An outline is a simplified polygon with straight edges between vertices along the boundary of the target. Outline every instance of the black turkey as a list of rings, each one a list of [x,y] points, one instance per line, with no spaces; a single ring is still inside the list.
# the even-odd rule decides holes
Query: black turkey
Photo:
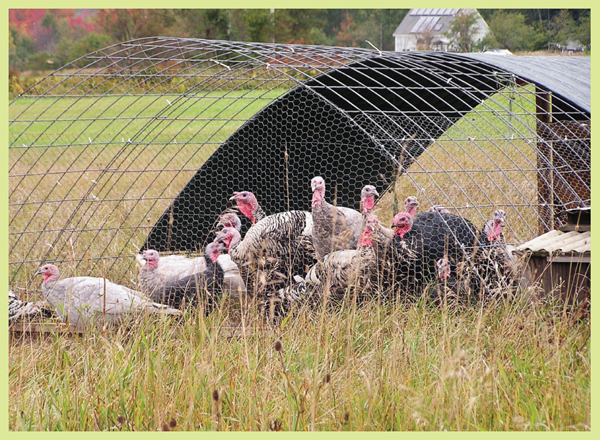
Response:
[[[470,260],[477,238],[477,230],[470,221],[462,217],[447,213],[431,212],[423,212],[412,217],[409,213],[399,213],[394,218],[393,226],[396,230],[393,243],[394,253],[394,275],[400,283],[398,287],[402,288],[405,294],[411,296],[420,295],[422,289],[426,283],[435,281],[437,272],[436,263],[440,258],[447,258],[450,262],[452,271],[456,273],[457,269]]]

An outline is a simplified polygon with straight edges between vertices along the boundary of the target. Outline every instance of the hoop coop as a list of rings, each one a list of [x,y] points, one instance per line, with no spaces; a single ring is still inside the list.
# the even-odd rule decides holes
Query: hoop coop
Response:
[[[136,280],[135,254],[145,247],[164,252],[199,253],[212,238],[218,216],[230,207],[233,191],[252,190],[267,214],[296,209],[311,210],[311,177],[322,175],[327,183],[327,197],[340,205],[358,208],[362,186],[374,184],[380,195],[375,212],[386,225],[408,195],[418,196],[421,210],[440,204],[482,226],[495,209],[505,209],[508,220],[504,233],[508,243],[520,244],[562,224],[565,209],[590,206],[590,62],[584,57],[502,57],[481,54],[417,53],[392,53],[350,48],[245,43],[169,38],[146,38],[114,45],[88,55],[49,75],[9,104],[10,286],[36,290],[35,269],[43,262],[54,262],[71,274],[107,275],[113,281],[129,285]]]

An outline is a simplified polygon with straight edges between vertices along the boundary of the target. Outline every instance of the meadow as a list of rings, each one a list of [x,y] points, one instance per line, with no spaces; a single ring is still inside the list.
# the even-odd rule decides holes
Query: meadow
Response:
[[[365,431],[578,431],[591,429],[591,362],[589,321],[531,288],[485,306],[435,307],[423,301],[383,304],[372,302],[358,307],[350,301],[340,307],[297,311],[278,325],[267,324],[252,310],[241,310],[235,299],[226,300],[208,317],[189,312],[183,319],[151,318],[135,319],[120,328],[79,334],[63,332],[35,337],[12,337],[9,346],[9,430],[22,431],[100,430],[104,431],[205,430],[234,431],[274,430]],[[282,88],[250,93],[243,90],[210,93],[199,99],[170,100],[169,96],[19,99],[10,106],[9,201],[10,281],[29,299],[39,299],[40,280],[32,275],[41,261],[58,261],[66,275],[92,274],[134,286],[137,275],[133,256],[156,220],[211,153],[250,116],[286,91]],[[379,202],[376,212],[383,221],[391,220],[397,201],[412,193],[421,199],[464,208],[459,213],[482,225],[481,213],[503,206],[511,219],[506,230],[507,242],[518,243],[535,236],[536,198],[535,150],[531,144],[533,102],[520,95],[519,120],[496,116],[511,103],[507,93],[456,125],[431,147]]]

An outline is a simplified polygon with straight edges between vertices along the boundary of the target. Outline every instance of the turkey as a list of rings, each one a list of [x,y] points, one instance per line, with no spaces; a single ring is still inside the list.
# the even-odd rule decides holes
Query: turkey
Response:
[[[280,274],[286,273],[288,278],[296,274],[304,275],[308,266],[314,263],[314,252],[312,244],[312,238],[313,218],[311,212],[295,210],[265,216],[264,212],[260,207],[253,193],[246,191],[235,193],[232,199],[236,200],[237,207],[253,224],[246,234],[249,242],[254,242],[251,246],[254,250],[258,250],[258,243],[262,241],[277,243],[277,249],[273,249],[266,252],[270,257],[277,258],[285,256],[286,262],[281,266],[285,271],[279,270]],[[241,228],[236,228],[239,232]]]
[[[405,212],[413,216],[413,218],[416,214],[417,208],[419,206],[419,202],[415,196],[408,196],[405,200],[404,204],[405,208]]]
[[[412,217],[409,213],[400,213],[395,216],[393,226],[396,230],[393,244],[394,252],[394,272],[406,294],[419,295],[419,290],[427,283],[436,279],[436,262],[442,258],[447,258],[450,262],[452,271],[456,273],[458,267],[462,267],[466,261],[470,261],[477,236],[477,230],[469,220],[449,213],[425,212]]]
[[[224,272],[224,276],[223,289],[233,298],[238,298],[246,292],[245,284],[241,277],[238,267],[232,259],[228,252],[219,256],[218,261]],[[231,227],[241,232],[242,222],[235,212],[224,212],[219,218],[217,226],[221,228]]]
[[[430,212],[449,213],[449,210],[444,207],[440,205],[434,205],[429,209],[429,213]]]
[[[219,217],[219,221],[217,226],[222,228],[225,227],[232,227],[239,231],[241,231],[242,222],[239,218],[236,213],[230,212],[225,212]]]
[[[51,311],[46,309],[35,303],[23,301],[16,296],[10,289],[9,292],[9,322],[13,322],[24,318],[28,319],[41,318],[39,317],[49,318],[53,315]]]
[[[379,196],[379,194],[373,185],[365,185],[361,191],[361,210],[363,217],[363,228],[366,223],[366,219],[372,212],[375,202],[375,198]],[[390,244],[394,234],[394,230],[390,228],[386,228],[380,225],[378,226],[374,232],[374,236],[377,235],[377,238],[383,241],[382,245],[384,246]]]
[[[499,209],[494,211],[492,219],[488,220],[484,226],[479,236],[479,244],[473,259],[475,269],[479,277],[474,282],[474,289],[477,290],[483,286],[483,290],[479,293],[483,295],[484,293],[489,294],[493,291],[504,291],[512,286],[515,280],[515,274],[514,263],[507,249],[503,233],[502,228],[506,220],[506,215],[504,210]]]
[[[441,258],[436,263],[438,279],[437,290],[437,300],[439,304],[456,304],[461,298],[462,291],[460,282],[452,273],[450,261],[446,258]]]
[[[161,304],[156,303],[142,297],[140,293],[126,287],[110,282],[104,278],[86,277],[79,277],[67,278],[59,280],[59,269],[54,265],[48,264],[39,268],[35,273],[43,276],[42,292],[48,302],[55,308],[58,315],[72,327],[81,330],[90,325],[102,326],[103,323],[110,324],[115,324],[121,321],[125,315],[135,313],[143,313],[177,315],[181,315],[180,311]]]
[[[377,216],[369,215],[357,249],[349,249],[337,251],[327,254],[323,259],[310,268],[305,278],[291,287],[287,287],[278,291],[279,298],[283,301],[317,299],[325,296],[336,303],[343,300],[347,295],[353,291],[357,300],[362,300],[377,289],[376,272],[376,259],[373,247],[372,236],[378,225]]]
[[[156,250],[148,249],[143,251],[142,255],[137,257],[141,266],[139,270],[138,279],[140,290],[148,296],[153,296],[154,291],[159,291],[167,282],[176,281],[192,274],[206,271],[206,261],[204,257],[190,258],[180,255],[160,256]]]
[[[344,207],[337,207],[330,204],[325,200],[325,182],[322,177],[318,176],[312,179],[311,184],[313,193],[312,202],[312,212],[314,224],[312,235],[312,240],[316,256],[318,260],[323,260],[324,256],[332,252],[349,249],[356,249],[363,227],[363,218],[361,213],[353,209]]]
[[[152,292],[151,300],[179,309],[184,308],[192,308],[196,307],[201,299],[205,307],[205,314],[210,313],[216,304],[221,299],[224,286],[224,272],[218,261],[221,252],[225,250],[225,245],[221,242],[213,242],[208,245],[205,250],[206,269],[202,272],[196,273],[175,281],[171,281],[167,282],[161,287]]]
[[[235,200],[239,211],[243,214],[254,224],[266,217],[266,215],[263,210],[258,203],[256,197],[252,192],[246,191],[240,192],[234,192],[230,200]]]
[[[276,290],[290,283],[295,275],[303,276],[308,268],[315,262],[314,253],[311,240],[313,224],[311,213],[303,211],[291,211],[274,214],[266,217],[254,224],[247,232],[243,240],[235,228],[225,228],[217,234],[216,240],[220,240],[225,243],[233,262],[237,265],[247,290],[250,294],[265,293],[265,289]]]
[[[374,225],[374,229],[372,236],[373,247],[377,264],[377,272],[378,284],[383,290],[387,290],[389,286],[388,277],[391,262],[390,255],[391,246],[394,234],[394,230],[383,226],[378,222]],[[361,192],[361,211],[364,217],[363,221],[365,225],[369,216],[370,216],[375,203],[375,199],[379,194],[374,186],[370,185],[365,185]]]

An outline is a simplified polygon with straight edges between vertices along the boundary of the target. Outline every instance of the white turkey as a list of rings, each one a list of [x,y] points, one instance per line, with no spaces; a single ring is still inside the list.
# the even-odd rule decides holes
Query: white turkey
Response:
[[[148,296],[151,296],[168,282],[172,281],[176,281],[192,274],[206,271],[206,261],[204,256],[193,258],[189,258],[182,255],[161,256],[158,251],[151,249],[143,250],[141,257],[138,255],[138,261],[140,265],[138,277],[139,287],[142,292]]]
[[[81,330],[90,325],[101,326],[105,324],[118,324],[126,315],[143,313],[158,314],[181,315],[181,311],[177,310],[142,297],[140,293],[121,285],[110,282],[104,278],[88,277],[88,276],[59,279],[60,275],[59,270],[55,265],[47,264],[38,269],[35,273],[43,276],[42,292],[46,299],[55,309],[58,315],[72,327]]]
[[[312,235],[312,240],[316,256],[318,260],[322,260],[324,256],[332,252],[349,249],[356,249],[363,227],[363,218],[361,213],[353,209],[345,207],[339,207],[329,204],[325,199],[325,180],[320,176],[312,178],[311,187],[313,192],[312,203],[312,212],[314,224]]]
[[[31,302],[23,301],[16,296],[10,289],[8,294],[9,298],[9,322],[13,322],[22,319],[32,319],[44,317],[48,318],[52,316],[52,312],[43,307],[38,304]]]
[[[225,245],[220,242],[213,242],[208,245],[205,250],[206,269],[202,272],[196,273],[175,281],[171,281],[167,282],[161,287],[152,292],[151,297],[152,300],[178,309],[185,308],[196,308],[200,302],[204,306],[205,314],[209,314],[221,298],[224,288],[224,271],[219,262],[218,262],[221,252],[225,250]]]

